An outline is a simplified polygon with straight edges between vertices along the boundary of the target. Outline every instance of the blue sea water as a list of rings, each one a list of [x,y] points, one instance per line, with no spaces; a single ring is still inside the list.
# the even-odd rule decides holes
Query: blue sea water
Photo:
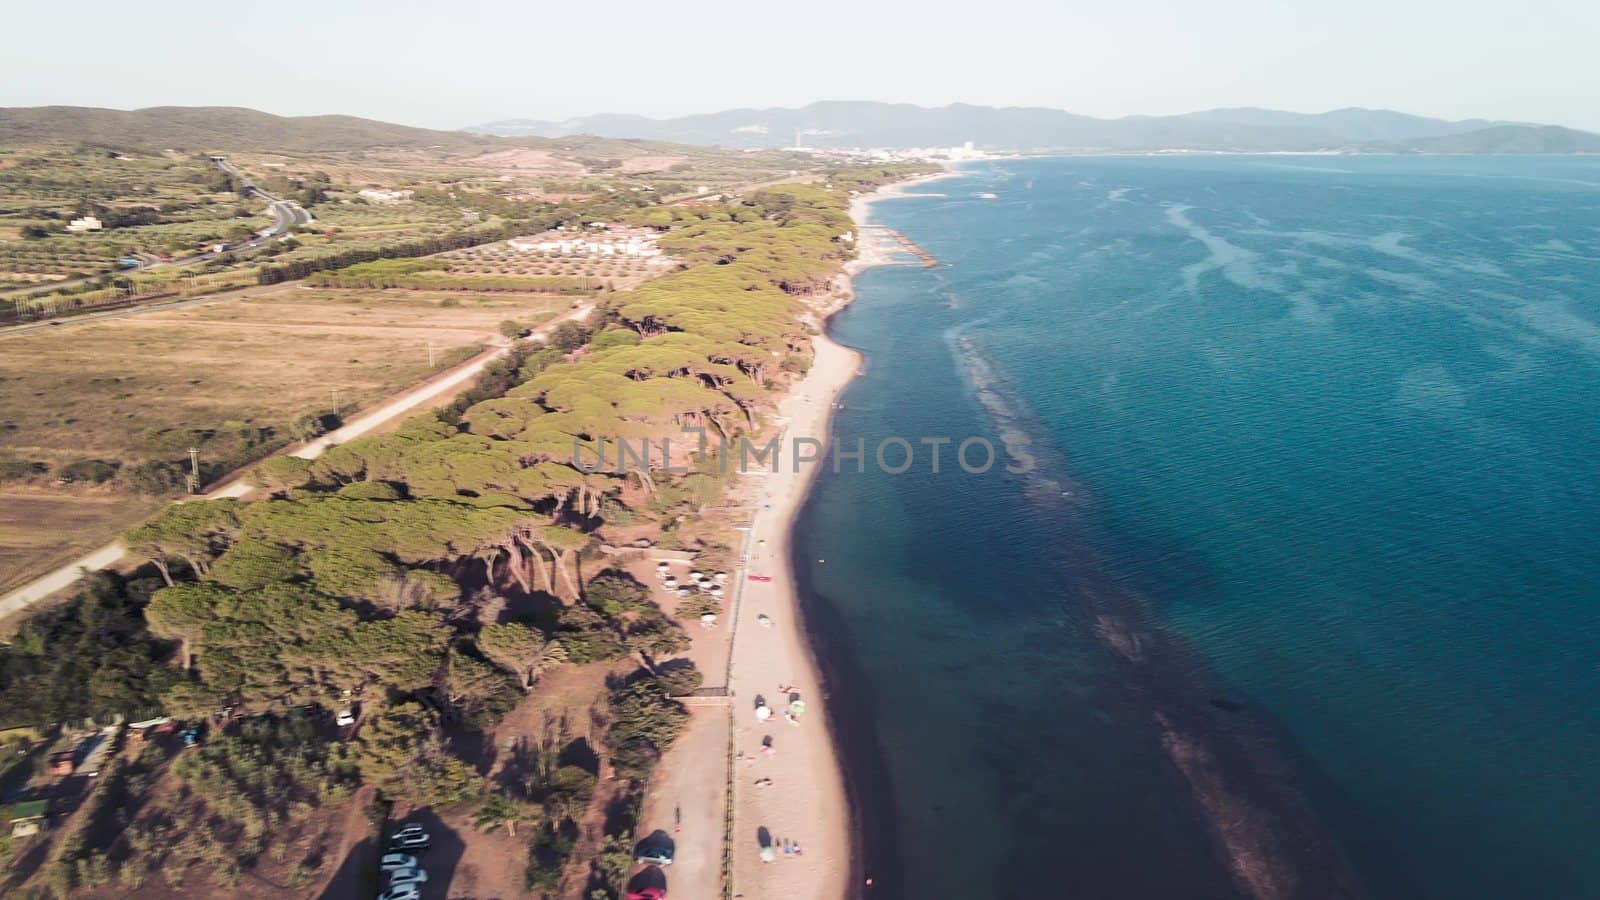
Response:
[[[867,358],[833,426],[839,441],[904,437],[1026,434],[1040,463],[1033,473],[964,475],[945,454],[943,470],[825,474],[803,514],[796,551],[863,819],[872,896],[939,898],[1341,896],[1456,898],[1600,898],[1600,160],[1576,158],[1214,157],[1039,159],[982,163],[921,190],[941,196],[885,201],[872,214],[937,256],[941,266],[870,269],[831,332]],[[1239,878],[1239,865],[1266,866],[1268,878]]]

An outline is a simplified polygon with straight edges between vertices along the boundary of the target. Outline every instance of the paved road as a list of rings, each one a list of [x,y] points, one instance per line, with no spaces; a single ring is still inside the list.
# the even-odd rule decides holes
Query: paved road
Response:
[[[309,225],[313,220],[309,213],[292,201],[275,197],[256,186],[239,170],[223,157],[214,156],[210,159],[220,170],[239,180],[246,194],[254,195],[268,203],[268,211],[274,218],[274,224],[268,231],[246,242],[241,248],[259,246],[287,232],[290,227]]]
[[[508,346],[490,350],[397,396],[352,420],[341,428],[305,444],[285,449],[276,455],[288,454],[305,459],[316,459],[331,447],[364,435],[448,393],[462,389],[490,363],[509,350]],[[0,597],[0,620],[75,584],[86,572],[106,568],[122,559],[124,551],[119,542],[113,542]],[[255,489],[241,473],[205,493],[199,499],[240,498]],[[586,318],[593,309],[593,304],[585,303],[531,333],[530,337],[542,337],[562,322]]]

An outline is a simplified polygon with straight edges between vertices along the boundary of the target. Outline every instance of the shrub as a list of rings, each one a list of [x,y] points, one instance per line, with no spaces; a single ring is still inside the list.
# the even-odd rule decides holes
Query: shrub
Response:
[[[298,440],[310,440],[325,434],[336,429],[342,425],[342,419],[336,411],[326,411],[305,414],[297,418],[291,425],[291,431]]]
[[[43,474],[48,471],[48,465],[42,462],[11,459],[0,459],[0,482],[20,480]]]
[[[148,460],[122,470],[122,478],[129,488],[137,492],[154,495],[172,493],[185,487],[187,483],[187,476],[181,464],[156,460]]]
[[[118,467],[116,463],[95,459],[85,459],[71,462],[58,470],[58,476],[74,481],[82,481],[98,484],[105,483],[115,477]]]
[[[722,610],[722,605],[718,598],[703,593],[693,595],[681,601],[676,608],[677,618],[689,620],[697,620],[703,615],[708,614],[719,615]]]
[[[649,589],[626,573],[618,570],[609,570],[598,575],[587,584],[584,591],[584,598],[588,604],[610,618],[614,618],[626,612],[649,608]]]

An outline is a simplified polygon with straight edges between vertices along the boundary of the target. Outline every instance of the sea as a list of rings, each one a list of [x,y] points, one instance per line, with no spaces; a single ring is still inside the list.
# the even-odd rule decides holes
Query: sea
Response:
[[[1600,898],[1600,204],[1600,159],[1559,157],[1179,156],[989,160],[872,207],[872,223],[901,232],[939,262],[874,268],[857,277],[857,300],[829,323],[831,336],[863,353],[865,369],[840,397],[833,439],[867,458],[825,468],[800,516],[794,558],[850,785],[862,855],[860,895],[873,898]]]

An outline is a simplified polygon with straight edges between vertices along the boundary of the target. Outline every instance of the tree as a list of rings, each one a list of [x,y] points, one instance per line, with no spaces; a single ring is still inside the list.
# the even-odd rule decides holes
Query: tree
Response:
[[[686,652],[691,644],[681,626],[658,611],[630,626],[624,638],[624,644],[631,652],[638,653],[648,666],[658,658]]]
[[[614,618],[625,613],[649,608],[650,589],[625,572],[617,570],[609,570],[601,573],[589,581],[584,590],[585,601],[609,617]]]
[[[566,597],[575,600],[581,594],[576,575],[569,570],[575,553],[589,543],[589,536],[562,526],[551,525],[539,529],[533,536],[533,540],[551,554],[554,559],[554,568],[558,581],[564,582],[567,590]],[[561,596],[563,592],[558,589],[556,595]]]
[[[692,693],[703,685],[703,676],[691,659],[675,660],[660,667],[657,676],[657,682],[665,693],[670,696],[684,696]]]
[[[341,426],[342,420],[338,413],[330,410],[322,412],[306,413],[295,419],[291,426],[291,432],[298,440],[307,441],[323,435],[335,430]]]
[[[295,456],[283,455],[265,459],[253,469],[251,479],[254,483],[274,494],[281,494],[307,486],[310,481],[311,462]]]
[[[516,834],[516,823],[521,817],[521,811],[516,803],[503,795],[495,793],[488,796],[480,808],[474,822],[478,828],[485,831],[491,831],[498,827],[504,827],[513,838]]]
[[[230,499],[182,503],[169,506],[146,523],[125,533],[122,541],[130,553],[148,559],[155,564],[169,585],[173,583],[167,561],[178,557],[186,561],[197,576],[205,577],[211,562],[231,541],[239,529],[236,501]]]
[[[185,584],[166,588],[154,594],[145,610],[145,618],[153,635],[181,641],[180,660],[184,669],[190,668],[205,628],[217,620],[219,607],[227,601],[232,593],[216,585],[200,584]]]
[[[300,572],[299,560],[291,550],[276,543],[246,537],[235,543],[212,566],[208,579],[238,590],[246,590],[263,587],[271,583],[292,578]]]
[[[593,332],[592,328],[577,321],[568,320],[560,323],[553,328],[546,339],[547,344],[564,352],[570,352],[578,349],[586,344]]]
[[[483,730],[492,726],[516,704],[515,695],[511,692],[509,680],[504,672],[453,648],[446,656],[442,678],[440,682],[446,701],[462,721],[475,730]]]
[[[613,753],[613,764],[618,772],[632,778],[641,778],[647,775],[650,767],[681,733],[689,716],[682,705],[668,697],[659,684],[653,678],[642,678],[612,689],[608,704],[614,720],[605,737]]]
[[[523,624],[515,622],[484,627],[479,633],[476,644],[485,657],[496,663],[516,677],[524,691],[528,691],[542,672],[553,666],[566,661],[568,652],[558,642],[546,640],[540,632]]]

